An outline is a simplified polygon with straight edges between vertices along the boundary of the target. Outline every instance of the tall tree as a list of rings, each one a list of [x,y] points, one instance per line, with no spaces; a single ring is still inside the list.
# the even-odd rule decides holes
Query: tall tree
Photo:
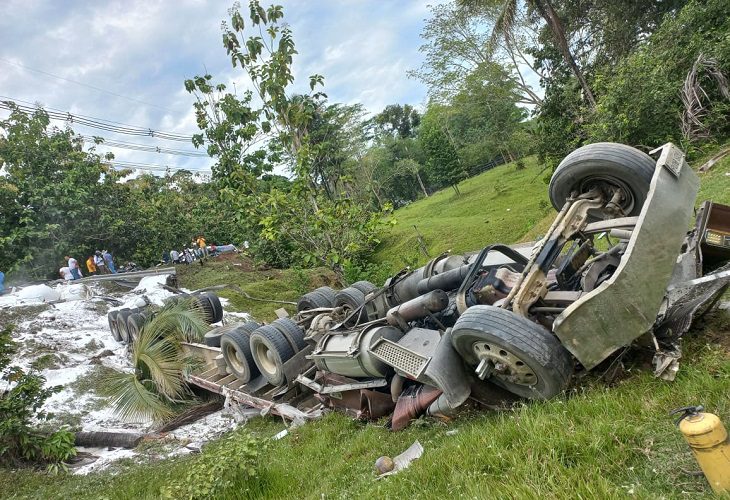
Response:
[[[562,21],[552,4],[550,0],[526,0],[527,4],[535,10],[546,23],[552,35],[555,45],[560,52],[566,64],[570,69],[580,84],[586,99],[592,108],[596,108],[596,100],[582,70],[578,65],[570,47]],[[460,5],[474,10],[489,9],[499,6],[501,10],[492,30],[492,40],[503,38],[508,45],[515,39],[516,18],[518,11],[518,0],[456,0]]]

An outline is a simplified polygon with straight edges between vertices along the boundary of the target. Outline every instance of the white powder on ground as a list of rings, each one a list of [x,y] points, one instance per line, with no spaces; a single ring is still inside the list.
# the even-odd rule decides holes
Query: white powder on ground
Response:
[[[12,364],[28,370],[40,357],[52,355],[54,365],[40,371],[46,379],[46,386],[63,386],[63,390],[47,399],[43,410],[54,414],[58,421],[76,420],[84,431],[132,432],[145,433],[154,431],[152,421],[125,421],[116,416],[107,399],[92,392],[80,392],[73,386],[95,371],[99,365],[127,373],[133,371],[127,347],[115,341],[110,332],[106,313],[101,314],[97,303],[102,300],[99,295],[106,295],[98,284],[92,284],[88,290],[98,297],[82,298],[88,294],[82,289],[64,289],[72,285],[60,285],[51,291],[53,296],[64,296],[78,300],[54,303],[46,310],[17,324],[13,336],[19,347]],[[198,421],[179,428],[169,434],[156,456],[161,458],[189,453],[208,441],[236,427],[240,421],[235,408],[225,408]],[[110,294],[123,303],[108,310],[115,310],[141,306],[148,302],[159,306],[174,293],[163,288],[167,275],[143,277],[138,286],[126,293]],[[118,459],[140,457],[141,453],[135,450],[78,447],[79,451],[85,451],[99,457],[95,462],[76,468],[74,473],[85,474],[103,469]],[[5,308],[22,308],[28,305],[42,303],[47,289],[36,289],[25,293],[25,299],[14,294],[4,297],[0,305],[0,316]],[[225,312],[226,321],[249,320],[248,314]],[[221,300],[225,308],[229,301]],[[106,354],[95,361],[96,355]]]

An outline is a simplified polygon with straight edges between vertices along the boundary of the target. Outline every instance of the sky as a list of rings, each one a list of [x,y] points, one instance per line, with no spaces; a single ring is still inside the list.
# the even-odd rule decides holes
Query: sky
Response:
[[[232,68],[221,41],[221,24],[233,2],[192,0],[55,1],[51,0],[1,0],[0,5],[0,100],[10,99],[38,103],[48,108],[186,136],[198,132],[193,115],[193,97],[184,90],[183,81],[196,75],[210,73],[216,82],[235,83],[238,90],[247,84],[242,70]],[[315,73],[325,75],[325,90],[330,102],[361,103],[373,114],[394,103],[424,105],[427,88],[405,74],[421,65],[420,32],[429,13],[426,1],[410,0],[280,0],[273,2],[284,6],[284,20],[292,29],[297,51],[293,68],[295,79],[293,90],[308,91],[308,76]],[[207,171],[213,161],[208,157],[198,158],[97,146],[99,152],[112,151],[118,160]],[[193,144],[146,137],[122,135],[75,125],[71,128],[85,136],[94,135],[117,141],[194,152]],[[247,0],[242,1],[246,21]],[[0,109],[0,119],[9,113]],[[261,1],[264,8],[272,2]]]

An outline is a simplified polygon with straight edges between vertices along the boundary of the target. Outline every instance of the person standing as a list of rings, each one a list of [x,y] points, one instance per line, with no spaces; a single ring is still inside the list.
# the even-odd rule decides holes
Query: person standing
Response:
[[[105,264],[101,251],[97,250],[94,256],[94,263],[97,269],[99,275],[110,274]]]
[[[0,273],[0,294],[1,296],[4,292],[5,291],[4,280],[5,275],[4,274],[1,270]]]
[[[90,255],[86,261],[86,265],[90,276],[95,274],[97,270],[95,264],[93,255]]]
[[[68,263],[68,267],[72,276],[74,280],[81,279],[82,276],[80,270],[79,265],[77,260],[67,255],[63,258],[66,259]]]
[[[205,238],[201,235],[199,235],[196,241],[197,244],[200,251],[201,257],[202,258],[206,258],[208,257],[208,253],[207,246]]]
[[[114,265],[113,260],[112,254],[106,250],[103,250],[102,254],[103,258],[108,270],[113,274],[116,274],[117,272]]]

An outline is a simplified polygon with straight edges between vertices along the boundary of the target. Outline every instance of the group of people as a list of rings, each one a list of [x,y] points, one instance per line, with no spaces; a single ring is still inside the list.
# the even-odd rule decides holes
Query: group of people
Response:
[[[189,246],[183,246],[183,250],[172,250],[167,254],[163,254],[161,262],[175,264],[189,264],[197,260],[202,264],[209,257],[214,257],[220,254],[232,252],[239,252],[239,250],[234,244],[218,245],[212,244],[208,245],[204,237],[200,235],[193,239]],[[248,242],[244,242],[244,247],[249,248]]]
[[[199,235],[191,241],[190,246],[183,246],[182,251],[175,250],[171,250],[168,255],[163,255],[163,261],[168,261],[169,256],[169,262],[175,264],[189,264],[196,260],[200,260],[202,265],[203,260],[207,259],[211,253],[206,241],[202,235]],[[215,246],[211,247],[214,253]]]
[[[86,265],[89,275],[116,274],[117,272],[114,263],[112,254],[106,250],[102,251],[98,250],[86,260]],[[67,264],[59,269],[59,273],[64,280],[77,280],[83,277],[79,263],[76,259],[67,255],[64,258]]]

